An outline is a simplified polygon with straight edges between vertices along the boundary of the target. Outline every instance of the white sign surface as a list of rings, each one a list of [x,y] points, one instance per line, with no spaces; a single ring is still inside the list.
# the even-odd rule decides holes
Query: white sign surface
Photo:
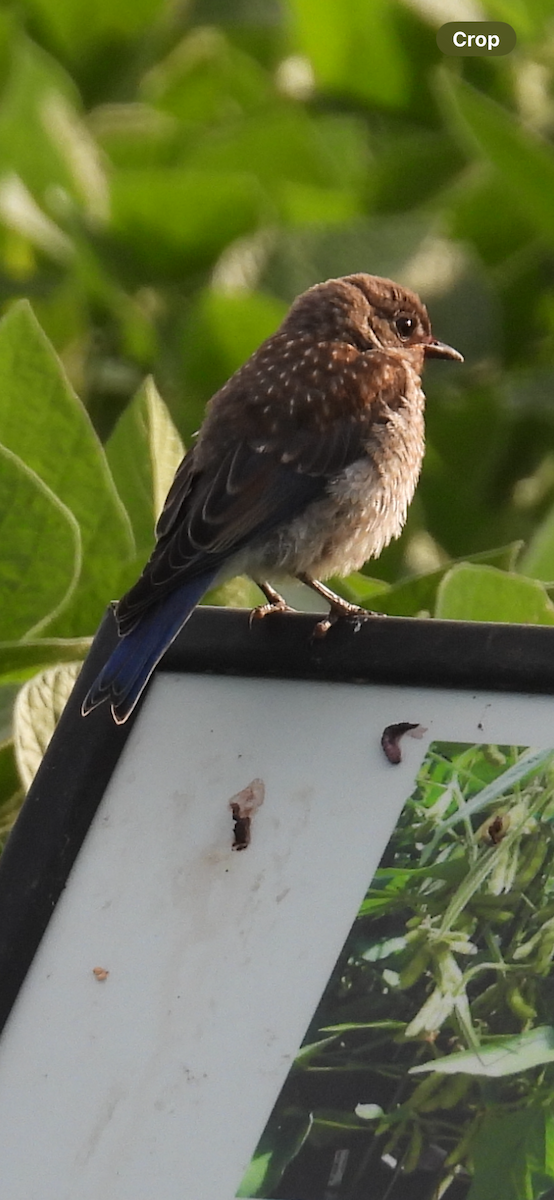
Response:
[[[0,1155],[3,1196],[22,1200],[232,1200],[406,798],[428,744],[434,737],[548,746],[554,742],[553,700],[549,698],[387,687],[161,674],[155,679],[0,1041]],[[251,845],[240,853],[232,850],[231,798],[256,779],[263,782],[264,802],[253,817]],[[402,720],[420,724],[428,729],[422,741],[402,739],[403,762],[392,767],[379,746],[383,727]]]

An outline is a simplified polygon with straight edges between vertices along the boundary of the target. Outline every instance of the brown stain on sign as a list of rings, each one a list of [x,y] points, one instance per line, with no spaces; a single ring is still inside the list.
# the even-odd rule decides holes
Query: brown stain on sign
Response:
[[[400,739],[406,734],[414,738],[420,739],[427,730],[421,725],[417,723],[405,722],[400,722],[386,726],[381,737],[381,744],[386,757],[391,764],[396,765],[402,761],[402,755],[400,743]]]
[[[261,779],[256,778],[243,789],[232,797],[229,802],[233,820],[233,836],[232,849],[237,851],[246,849],[250,843],[252,818],[259,807],[263,804],[265,796],[265,785]]]
[[[96,979],[102,982],[106,980],[110,972],[107,969],[99,967],[95,967],[92,972]]]

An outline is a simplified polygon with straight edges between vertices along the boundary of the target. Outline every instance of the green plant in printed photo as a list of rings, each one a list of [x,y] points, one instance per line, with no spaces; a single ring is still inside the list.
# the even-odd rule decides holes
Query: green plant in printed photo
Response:
[[[429,748],[409,797],[347,938],[340,956],[237,1195],[282,1200],[367,1200],[528,1200],[554,1195],[554,750],[537,751],[525,747],[435,742]]]

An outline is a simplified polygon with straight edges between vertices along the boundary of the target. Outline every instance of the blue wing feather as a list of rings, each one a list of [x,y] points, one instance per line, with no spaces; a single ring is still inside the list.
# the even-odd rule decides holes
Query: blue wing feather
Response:
[[[196,605],[208,589],[217,573],[216,569],[188,582],[163,599],[158,606],[149,610],[135,628],[122,638],[89,691],[82,704],[82,712],[84,716],[109,697],[113,715],[117,723],[123,723],[131,713],[159,660],[191,615]]]

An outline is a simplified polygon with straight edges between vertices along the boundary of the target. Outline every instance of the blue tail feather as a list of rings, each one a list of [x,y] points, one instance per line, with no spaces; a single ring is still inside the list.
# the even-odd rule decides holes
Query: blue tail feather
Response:
[[[82,714],[86,715],[105,700],[110,699],[113,715],[117,723],[124,723],[135,706],[159,660],[191,615],[194,609],[211,584],[217,572],[213,571],[188,582],[164,599],[159,606],[147,612],[131,632],[122,638],[88,692],[82,704]]]

